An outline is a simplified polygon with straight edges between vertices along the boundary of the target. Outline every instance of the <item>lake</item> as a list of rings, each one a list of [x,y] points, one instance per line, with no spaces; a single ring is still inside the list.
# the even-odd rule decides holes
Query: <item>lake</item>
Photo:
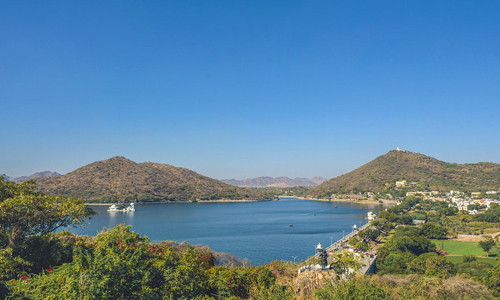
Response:
[[[353,225],[359,226],[366,223],[367,211],[380,212],[388,206],[338,202],[327,202],[303,200],[292,198],[286,198],[279,201],[273,201],[238,203],[199,203],[137,204],[135,212],[107,212],[108,206],[98,205],[90,205],[99,214],[86,221],[85,228],[71,228],[72,232],[84,235],[95,235],[104,228],[111,228],[121,223],[132,226],[132,230],[146,236],[152,241],[170,240],[180,242],[184,241],[194,244],[208,245],[213,250],[229,253],[241,258],[248,258],[255,265],[267,263],[275,259],[293,261],[295,256],[297,261],[303,260],[314,254],[315,246],[319,243],[326,247],[351,231]]]

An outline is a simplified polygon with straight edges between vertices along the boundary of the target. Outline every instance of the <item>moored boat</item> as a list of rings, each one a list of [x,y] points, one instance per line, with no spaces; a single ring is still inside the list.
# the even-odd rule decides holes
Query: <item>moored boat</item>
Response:
[[[107,211],[110,212],[134,212],[136,211],[134,202],[133,204],[132,202],[128,207],[124,208],[120,208],[116,205],[114,204],[109,207]]]
[[[107,211],[110,212],[116,212],[121,211],[118,207],[118,206],[113,204],[113,205],[110,206]]]

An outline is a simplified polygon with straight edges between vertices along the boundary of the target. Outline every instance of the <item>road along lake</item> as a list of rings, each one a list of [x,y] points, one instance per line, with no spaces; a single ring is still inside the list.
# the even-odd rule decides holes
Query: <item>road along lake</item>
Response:
[[[286,198],[278,201],[235,203],[181,203],[136,205],[136,212],[107,212],[108,206],[100,205],[90,205],[98,214],[90,220],[86,220],[84,228],[69,228],[76,234],[94,236],[104,228],[111,228],[119,224],[132,225],[132,230],[146,236],[152,241],[170,240],[180,242],[186,241],[194,245],[198,244],[205,245],[216,251],[229,253],[241,258],[247,258],[255,265],[267,263],[275,259],[293,261],[294,257],[298,262],[314,254],[317,243],[327,246],[341,238],[352,230],[353,225],[359,226],[367,222],[366,216],[369,211],[378,212],[388,207],[380,204],[369,205],[346,202],[329,202],[302,200],[293,198]]]

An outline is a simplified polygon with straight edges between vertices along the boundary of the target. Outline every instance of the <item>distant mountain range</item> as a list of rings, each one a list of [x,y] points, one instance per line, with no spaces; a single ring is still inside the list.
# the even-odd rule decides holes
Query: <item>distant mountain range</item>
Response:
[[[297,178],[293,179],[286,177],[278,177],[274,178],[270,177],[259,177],[257,178],[245,179],[241,180],[231,179],[225,179],[221,180],[221,181],[231,185],[242,187],[284,187],[307,186],[316,186],[327,180],[321,177],[315,177],[311,179],[305,178]]]
[[[390,184],[395,184],[395,181],[406,180],[409,184],[413,182],[418,189],[418,184],[430,190],[448,191],[452,189],[465,191],[496,190],[500,190],[500,164],[485,162],[470,164],[447,163],[425,155],[398,149],[389,152],[350,172],[327,181],[309,190],[309,195],[327,196],[333,193],[360,192],[368,191],[373,192],[381,192]]]
[[[127,201],[194,201],[227,199],[232,200],[257,200],[272,199],[272,195],[265,191],[253,190],[232,186],[217,180],[199,174],[188,169],[176,167],[169,165],[149,162],[137,163],[123,157],[117,156],[106,160],[95,162],[82,167],[67,174],[55,177],[41,177],[36,180],[36,185],[40,191],[53,195],[57,194],[78,197],[90,201],[106,202]]]
[[[26,181],[33,179],[44,177],[53,177],[62,175],[56,172],[44,171],[42,172],[35,173],[29,176],[13,177],[7,178],[11,181],[17,182],[18,183]]]

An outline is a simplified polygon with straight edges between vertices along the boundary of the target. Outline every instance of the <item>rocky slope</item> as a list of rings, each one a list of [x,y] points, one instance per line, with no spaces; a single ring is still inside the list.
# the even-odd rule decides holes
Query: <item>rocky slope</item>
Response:
[[[36,179],[36,183],[39,190],[49,194],[58,194],[79,197],[89,201],[107,202],[122,201],[186,201],[227,199],[232,200],[260,200],[272,198],[263,191],[251,190],[232,186],[199,174],[188,169],[176,167],[169,165],[149,162],[143,163],[136,163],[123,157],[118,156],[105,160],[92,163],[62,176]]]

